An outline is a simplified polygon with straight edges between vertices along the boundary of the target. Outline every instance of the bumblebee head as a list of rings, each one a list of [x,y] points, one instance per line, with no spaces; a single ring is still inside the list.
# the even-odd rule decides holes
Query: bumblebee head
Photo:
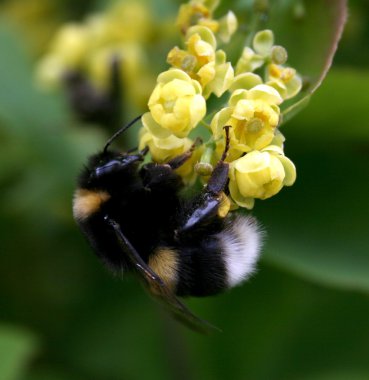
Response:
[[[140,152],[136,154],[121,153],[116,151],[107,151],[103,151],[90,157],[88,163],[83,170],[80,176],[79,185],[80,188],[91,189],[107,189],[107,190],[125,185],[132,177],[136,175],[139,163],[143,161],[144,155]]]
[[[125,131],[141,119],[140,115],[127,125],[118,130],[106,143],[103,151],[90,157],[79,178],[79,188],[93,190],[106,190],[117,189],[122,186],[126,186],[127,181],[133,178],[132,176],[136,175],[138,165],[143,160],[147,151],[146,149],[136,154],[124,153],[109,149],[110,145]]]

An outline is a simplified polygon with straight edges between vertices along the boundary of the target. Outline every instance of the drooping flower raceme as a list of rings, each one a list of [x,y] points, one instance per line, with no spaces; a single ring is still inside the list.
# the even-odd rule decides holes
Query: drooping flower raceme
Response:
[[[155,81],[155,77],[151,71],[152,65],[148,58],[144,44],[152,41],[152,35],[159,36],[162,30],[155,24],[152,14],[147,6],[141,1],[128,0],[124,1],[116,0],[103,11],[90,14],[81,22],[69,22],[60,27],[51,41],[47,50],[38,63],[36,73],[36,79],[41,88],[48,90],[62,89],[69,73],[79,73],[94,89],[103,94],[110,90],[112,79],[112,61],[118,62],[118,71],[120,76],[118,85],[122,86],[126,102],[137,107],[146,106],[148,95]]]
[[[209,140],[195,149],[193,156],[201,162],[192,161],[184,165],[186,171],[185,178],[200,176],[206,181],[214,167],[226,151],[226,160],[230,166],[228,188],[223,195],[222,215],[225,216],[230,208],[244,207],[249,209],[253,207],[255,199],[266,199],[278,193],[283,187],[292,185],[297,177],[294,165],[284,154],[283,147],[284,137],[278,129],[281,119],[281,111],[280,107],[284,100],[294,97],[301,89],[301,79],[294,69],[284,66],[287,60],[287,51],[282,47],[274,44],[274,35],[272,31],[266,30],[256,33],[250,46],[245,46],[235,69],[227,59],[226,51],[217,48],[219,40],[227,43],[237,27],[237,22],[232,11],[219,20],[213,20],[213,13],[219,1],[205,0],[192,0],[187,4],[182,6],[177,20],[184,38],[184,48],[174,47],[167,56],[167,61],[172,67],[158,76],[157,84],[148,102],[149,111],[142,118],[144,126],[140,136],[140,147],[148,146],[154,161],[165,162],[188,149],[193,140],[188,137],[197,128],[206,115],[206,102],[213,95],[221,98],[228,90],[229,94],[228,101],[212,115],[209,127],[211,135]],[[226,141],[225,126],[228,132],[228,145]],[[264,71],[264,76],[258,75]]]

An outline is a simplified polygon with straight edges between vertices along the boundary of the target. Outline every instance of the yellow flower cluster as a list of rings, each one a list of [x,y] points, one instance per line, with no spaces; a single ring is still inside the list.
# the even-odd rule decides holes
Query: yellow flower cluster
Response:
[[[227,58],[224,50],[216,49],[219,42],[229,41],[237,26],[237,21],[232,11],[219,20],[213,20],[213,12],[220,1],[210,0],[192,0],[187,4],[181,5],[177,22],[184,37],[183,48],[175,47],[168,54],[167,61],[171,67],[158,76],[157,83],[148,102],[149,111],[142,116],[143,127],[140,134],[140,148],[148,146],[154,161],[165,162],[189,149],[192,143],[189,135],[200,123],[208,127],[211,135],[209,141],[198,147],[190,161],[186,163],[181,173],[186,181],[201,176],[206,180],[225,150],[226,142],[224,127],[228,127],[229,146],[226,159],[230,166],[229,177],[229,186],[226,191],[229,196],[225,209],[243,207],[250,209],[254,206],[255,199],[266,199],[278,193],[283,187],[292,185],[296,178],[295,166],[284,154],[283,148],[284,138],[278,128],[280,121],[280,104],[298,94],[302,86],[302,80],[293,68],[285,66],[287,59],[287,52],[283,47],[274,45],[274,33],[268,29],[255,34],[251,46],[246,46],[234,68]],[[222,97],[228,95],[225,106],[213,114],[209,124],[204,122],[207,112],[207,102],[210,96]]]
[[[217,38],[222,41],[228,41],[237,28],[237,19],[231,11],[219,21],[212,19],[212,13],[219,3],[215,1],[193,0],[181,6],[177,22],[184,36],[184,48],[174,47],[168,54],[167,61],[172,67],[158,76],[157,84],[152,93],[148,102],[149,112],[143,115],[142,121],[144,126],[140,136],[140,147],[149,146],[153,159],[159,162],[164,162],[176,156],[180,152],[185,152],[191,142],[188,135],[207,114],[206,100],[213,94],[220,98],[230,87],[234,79],[234,70],[230,62],[227,62],[226,53],[222,50],[217,48],[218,43]],[[186,163],[181,171],[189,174],[183,179],[194,178],[194,157]],[[200,146],[195,152],[193,156],[198,158],[198,152],[204,148]]]
[[[115,2],[104,12],[89,15],[83,23],[69,23],[62,26],[52,40],[48,51],[40,61],[36,73],[38,83],[44,88],[50,89],[58,87],[62,84],[66,73],[78,71],[83,73],[94,87],[101,90],[108,90],[110,83],[112,61],[116,60],[120,62],[119,69],[127,99],[137,99],[136,103],[145,102],[153,82],[150,72],[148,61],[143,48],[143,43],[149,40],[153,32],[153,22],[148,8],[143,2],[130,0]]]

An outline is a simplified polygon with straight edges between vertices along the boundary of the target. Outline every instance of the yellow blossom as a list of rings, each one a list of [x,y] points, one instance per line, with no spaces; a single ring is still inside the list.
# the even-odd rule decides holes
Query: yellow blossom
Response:
[[[235,32],[237,30],[238,24],[237,19],[235,15],[232,11],[229,11],[228,13],[219,20],[219,29],[217,32],[217,34],[222,41],[222,42],[227,43],[229,42],[232,36]]]
[[[90,84],[105,93],[111,89],[111,63],[116,57],[121,61],[120,85],[124,87],[125,100],[131,104],[140,107],[146,105],[149,93],[155,82],[151,67],[142,44],[151,37],[153,30],[152,14],[144,1],[127,0],[129,1],[116,1],[103,12],[88,15],[82,23],[70,23],[63,26],[53,39],[46,55],[40,60],[36,73],[36,78],[41,87],[51,89],[62,85],[65,74],[71,71],[76,71],[85,77]],[[52,0],[40,0],[44,2]]]
[[[299,93],[302,87],[302,81],[301,77],[297,74],[295,69],[289,67],[285,67],[273,63],[268,66],[267,71],[267,84],[275,88],[279,92],[283,99],[289,99],[293,97]]]
[[[108,10],[103,20],[102,30],[103,34],[103,44],[110,44],[126,42],[144,42],[150,35],[152,27],[151,22],[151,17],[149,9],[145,3],[141,1],[134,1],[121,1],[117,2],[110,8]]]
[[[167,59],[169,64],[184,71],[194,79],[198,80],[204,87],[207,82],[213,78],[214,72],[209,75],[200,74],[200,70],[205,72],[207,67],[214,67],[216,42],[215,37],[211,31],[208,28],[195,26],[195,27],[190,28],[186,36],[186,40],[187,50],[182,50],[177,47],[173,48],[169,53]]]
[[[230,136],[230,148],[228,156],[228,160],[232,160],[238,157],[245,152],[262,149],[271,143],[274,137],[276,125],[278,125],[280,110],[278,106],[282,100],[278,92],[273,88],[266,85],[260,84],[249,90],[244,90],[240,89],[234,91],[229,101],[230,107],[224,108],[215,115],[211,123],[211,128],[215,139],[221,139],[223,135],[223,126],[230,126],[229,132]]]
[[[266,60],[271,57],[274,41],[274,33],[270,30],[263,30],[256,33],[253,39],[252,47],[246,47],[244,48],[241,56],[236,65],[236,75],[243,73],[252,72],[265,64]]]
[[[176,47],[171,50],[168,55],[167,60],[171,65],[184,71],[194,79],[200,83],[203,89],[203,97],[208,98],[214,92],[219,98],[230,86],[234,78],[233,67],[229,62],[226,62],[226,55],[224,51],[220,50],[216,50],[216,40],[214,34],[207,28],[199,26],[194,26],[188,30],[186,42],[187,50],[182,50]]]
[[[209,97],[211,93],[213,93],[218,97],[219,97],[230,88],[234,80],[234,71],[232,66],[230,62],[226,62],[226,56],[224,50],[217,50],[215,57],[215,62],[213,63],[214,71],[213,75],[211,80],[207,81],[204,87],[203,94],[205,98]],[[200,77],[204,74],[199,72]]]
[[[89,30],[82,25],[70,23],[61,28],[53,40],[49,53],[42,58],[37,69],[37,79],[40,84],[45,87],[48,88],[56,87],[62,79],[63,75],[70,70],[75,70],[82,67],[85,58],[90,46],[90,39]]]
[[[52,55],[58,56],[61,61],[68,68],[73,68],[78,67],[82,63],[89,48],[90,39],[89,30],[82,25],[71,23],[66,25],[61,29],[60,29],[53,42],[49,53]]]
[[[181,138],[186,137],[193,128],[202,120],[206,113],[206,102],[202,94],[201,84],[182,71],[177,69],[171,69],[162,73],[158,77],[157,84],[150,97],[148,104],[150,112],[145,114],[142,119],[145,126],[156,138],[166,138],[173,134],[177,137]]]
[[[264,57],[259,54],[255,53],[253,49],[249,47],[245,47],[242,52],[241,56],[238,61],[236,65],[236,74],[237,74],[252,72],[264,65],[265,60]]]
[[[230,194],[234,202],[240,206],[250,209],[253,207],[255,198],[260,199],[266,199],[271,197],[279,192],[283,186],[290,186],[295,182],[296,176],[295,166],[288,158],[284,156],[282,150],[276,146],[271,146],[261,151],[253,151],[231,163],[230,168],[230,181],[229,186]]]
[[[186,4],[182,4],[179,10],[177,20],[177,24],[184,35],[190,27],[194,25],[199,25],[206,26],[214,32],[218,30],[219,26],[218,22],[212,19],[213,11],[218,5],[220,1],[208,0],[193,0]]]

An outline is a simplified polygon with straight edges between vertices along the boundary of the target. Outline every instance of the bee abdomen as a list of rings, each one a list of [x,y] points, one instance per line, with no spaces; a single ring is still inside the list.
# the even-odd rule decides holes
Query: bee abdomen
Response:
[[[179,252],[174,249],[167,247],[158,247],[149,257],[148,265],[155,273],[159,275],[169,289],[174,292],[177,286],[179,279]]]
[[[248,279],[254,272],[260,253],[262,242],[263,234],[256,220],[250,216],[238,216],[229,221],[224,231],[218,234],[219,239],[226,270],[226,281],[228,287],[233,287]]]
[[[193,242],[193,246],[186,245],[181,247],[179,251],[178,280],[176,291],[177,295],[182,296],[208,296],[217,294],[227,289],[237,285],[249,278],[254,271],[260,253],[262,234],[258,225],[255,219],[251,217],[238,216],[234,218],[232,217],[225,221],[225,226],[221,232],[203,238]]]
[[[177,285],[176,294],[180,296],[193,296],[198,297],[214,295],[223,291],[227,286],[227,276],[225,263],[222,256],[221,247],[216,234],[193,242],[193,245],[187,245],[181,246],[180,252],[179,273],[179,280]]]

